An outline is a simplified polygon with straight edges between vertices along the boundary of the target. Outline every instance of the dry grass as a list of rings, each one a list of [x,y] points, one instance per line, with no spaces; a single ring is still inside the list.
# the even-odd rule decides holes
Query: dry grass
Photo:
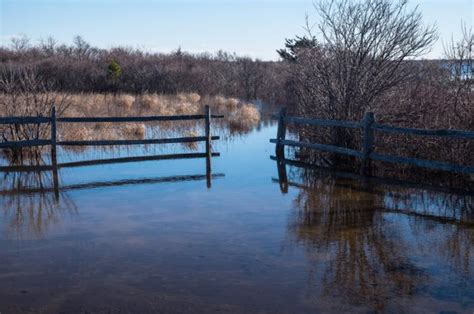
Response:
[[[217,96],[212,99],[210,99],[210,105],[215,108],[218,112],[224,113],[225,112],[229,112],[235,110],[239,104],[239,100],[235,98],[226,98],[222,96]]]
[[[124,126],[120,128],[120,131],[124,137],[128,137],[129,138],[131,137],[137,139],[141,139],[145,138],[146,131],[146,127],[144,123],[139,123],[137,124],[127,124]]]
[[[114,101],[116,106],[121,109],[130,111],[131,110],[133,105],[135,102],[135,97],[134,97],[130,95],[120,95],[114,97]]]
[[[182,143],[181,145],[190,150],[196,151],[198,148],[198,143],[196,142],[190,142],[186,143]],[[183,135],[185,137],[195,137],[199,136],[199,133],[197,131],[193,130],[187,130],[189,131],[185,131]]]
[[[135,96],[124,94],[112,94],[82,93],[70,95],[50,92],[52,93],[35,95],[42,99],[48,99],[48,109],[41,114],[46,115],[52,106],[61,103],[60,116],[79,117],[104,116],[140,116],[163,115],[190,115],[202,113],[205,105],[210,105],[212,113],[223,114],[226,118],[222,121],[217,119],[214,126],[238,133],[248,132],[260,122],[260,113],[254,105],[241,102],[237,99],[220,96],[212,97],[208,96],[203,97],[195,93],[172,95],[146,94]],[[166,136],[174,132],[183,136],[197,136],[198,132],[194,128],[200,126],[199,122],[187,121],[175,122],[146,123],[103,123],[87,124],[73,123],[69,124],[59,123],[58,128],[58,138],[62,140],[107,140],[130,139],[144,139],[147,135],[147,129],[160,131],[148,133],[158,137]],[[20,105],[11,115],[25,115],[21,110],[21,99],[15,103]],[[5,106],[9,106],[9,99],[6,95],[0,94],[0,101]],[[195,151],[198,147],[197,143],[185,143],[184,147]],[[49,126],[45,125],[45,133],[41,137],[49,138]],[[79,147],[67,148],[81,151],[87,148]],[[33,113],[27,115],[37,115]],[[13,138],[9,140],[17,140]]]
[[[199,94],[195,93],[191,93],[185,94],[186,93],[181,93],[177,95],[177,99],[181,102],[188,102],[195,103],[199,103],[201,99],[201,97]]]
[[[136,110],[134,110],[141,114],[160,115],[193,114],[197,114],[201,109],[200,101],[201,97],[195,93],[189,94],[179,94],[175,96],[152,94],[147,94],[137,97],[135,104]]]
[[[147,95],[142,95],[140,98],[140,104],[144,110],[149,111],[153,110],[157,110],[160,106],[160,102],[158,96],[155,94],[145,94]]]
[[[238,99],[220,96],[214,97],[207,96],[203,98],[198,93],[182,93],[175,95],[147,94],[137,95],[119,94],[82,93],[72,94],[53,92],[43,80],[32,70],[27,69],[21,70],[10,69],[1,71],[0,87],[4,92],[0,94],[0,116],[49,116],[54,106],[58,117],[94,117],[133,116],[178,115],[192,115],[202,113],[205,105],[211,106],[213,112],[223,114],[229,119],[222,121],[216,121],[212,125],[225,130],[250,130],[258,121],[260,117],[254,105],[241,103]],[[166,122],[144,124],[140,123],[98,123],[94,124],[86,123],[58,123],[58,139],[63,140],[113,140],[126,138],[143,139],[149,134],[155,137],[162,137],[171,134],[194,133],[197,126],[202,127],[202,121],[172,121]],[[45,123],[40,125],[12,125],[0,126],[0,141],[4,142],[51,138],[49,125]],[[39,159],[45,149],[40,147],[36,149],[10,149],[1,151],[9,160],[22,163],[33,151],[35,159]],[[195,144],[191,143],[189,147],[193,149]]]
[[[259,112],[256,107],[250,104],[243,104],[230,113],[229,118],[228,118],[231,129],[246,131],[251,129],[258,125],[261,117]]]
[[[194,93],[173,95],[145,94],[135,97],[130,95],[90,94],[85,93],[73,95],[69,98],[69,104],[68,109],[64,112],[64,116],[120,116],[143,115],[190,115],[202,113],[204,105],[209,105],[213,113],[223,114],[228,117],[229,125],[235,129],[245,130],[254,127],[260,120],[260,115],[256,107],[252,104],[242,102],[235,98],[226,98],[222,96],[208,97],[202,97],[198,94]]]

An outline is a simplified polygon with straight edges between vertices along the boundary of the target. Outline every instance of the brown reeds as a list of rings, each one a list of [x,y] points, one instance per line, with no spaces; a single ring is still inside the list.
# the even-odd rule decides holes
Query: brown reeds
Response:
[[[235,109],[236,110],[231,111],[228,118],[231,129],[245,131],[251,130],[253,128],[259,123],[261,117],[259,112],[257,108],[250,104],[242,104]]]
[[[211,96],[202,97],[196,93],[169,95],[163,95],[154,93],[138,95],[118,94],[79,93],[70,95],[45,91],[41,91],[31,94],[37,99],[43,100],[41,104],[27,102],[28,97],[15,94],[15,102],[8,94],[0,94],[0,105],[10,108],[16,107],[18,111],[1,111],[13,115],[41,115],[48,116],[53,106],[60,107],[59,115],[64,117],[123,116],[180,115],[188,115],[199,114],[203,112],[204,105],[210,105],[213,113],[223,114],[226,118],[222,121],[216,121],[220,128],[228,129],[232,132],[247,132],[254,128],[260,120],[260,113],[254,105],[249,103],[244,103],[234,98],[226,98],[222,96],[210,97]],[[187,121],[177,122],[144,123],[99,123],[89,124],[71,123],[58,125],[58,139],[63,140],[77,140],[81,141],[94,140],[143,139],[147,137],[147,128],[158,130],[159,136],[169,135],[169,133],[178,133],[182,136],[196,136],[195,128],[200,122]],[[3,141],[7,136],[9,141],[21,140],[23,130],[13,129],[8,132],[2,129],[1,134]],[[42,138],[49,138],[49,125],[44,125],[39,133]],[[187,149],[195,150],[198,146],[194,143],[185,144]],[[69,149],[83,151],[85,147],[74,147]],[[158,136],[157,132],[152,132],[150,136]],[[31,109],[38,105],[37,112]]]

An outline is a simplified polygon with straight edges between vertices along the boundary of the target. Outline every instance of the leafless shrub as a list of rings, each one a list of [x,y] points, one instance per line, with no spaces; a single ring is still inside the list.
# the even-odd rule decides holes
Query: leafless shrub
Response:
[[[287,40],[286,49],[279,52],[289,63],[292,78],[289,82],[296,105],[295,111],[298,115],[330,119],[360,121],[367,110],[375,112],[377,121],[403,127],[473,129],[472,79],[461,72],[468,68],[472,69],[472,32],[464,29],[463,41],[447,47],[447,61],[433,61],[413,60],[429,50],[437,38],[436,28],[423,26],[422,17],[417,9],[408,10],[407,1],[369,0],[354,1],[344,0],[318,1],[315,7],[321,19],[318,29],[321,39],[317,41],[307,21],[307,37]],[[382,136],[376,133],[377,144],[385,153],[451,161],[461,163],[469,161],[470,144],[462,141],[446,141],[434,139]],[[296,130],[302,140],[331,143],[356,149],[360,148],[360,134],[337,128],[302,128]],[[323,154],[331,165],[357,165],[340,158]]]
[[[219,52],[215,54],[192,54],[181,51],[169,54],[155,53],[146,53],[134,49],[119,47],[108,49],[101,49],[92,46],[81,37],[77,36],[71,46],[59,44],[51,37],[40,40],[39,45],[30,45],[28,39],[16,38],[13,46],[0,48],[0,62],[14,62],[25,65],[34,64],[42,76],[55,81],[57,91],[76,93],[82,92],[105,93],[121,93],[136,94],[153,93],[171,95],[179,95],[181,101],[197,103],[203,95],[221,95],[237,97],[244,99],[264,99],[268,101],[283,101],[285,91],[284,87],[285,73],[280,69],[283,65],[279,62],[267,61],[238,57],[234,54]],[[108,69],[112,59],[120,69],[120,74],[111,79]]]
[[[297,91],[301,105],[300,109],[306,114],[333,119],[360,119],[365,111],[369,111],[383,93],[403,82],[414,74],[404,64],[404,60],[421,55],[428,50],[437,38],[434,27],[423,28],[421,14],[416,10],[408,11],[406,1],[394,2],[386,0],[367,0],[361,1],[333,0],[331,1],[318,1],[315,7],[321,19],[318,29],[322,38],[320,43],[315,40],[313,46],[295,50],[296,69]],[[308,36],[313,39],[311,27],[307,26]]]
[[[474,130],[474,81],[472,75],[473,45],[474,41],[472,31],[464,28],[462,32],[463,36],[458,43],[451,42],[446,48],[446,60],[417,62],[413,60],[410,65],[417,76],[406,82],[397,88],[385,93],[380,102],[374,109],[379,122],[405,127],[415,127],[431,129],[449,129]],[[429,159],[435,159],[460,164],[472,165],[474,161],[472,141],[464,140],[448,139],[407,136],[378,135],[376,139],[380,152]]]
[[[68,107],[68,95],[48,92],[52,87],[36,73],[34,68],[22,67],[18,67],[11,65],[4,65],[0,67],[0,101],[0,112],[5,116],[50,116],[52,108],[55,107],[60,115]],[[49,138],[50,136],[50,127],[46,124],[30,124],[24,125],[17,124],[13,125],[7,125],[0,127],[0,137],[2,141],[20,141]],[[32,148],[24,149],[17,149],[3,150],[4,154],[14,162],[22,161],[25,154],[32,158],[37,158],[41,150]]]
[[[14,36],[11,40],[11,44],[13,49],[18,52],[22,52],[29,48],[30,46],[30,39],[24,34],[19,35],[21,36]]]
[[[462,37],[457,43],[452,40],[449,45],[445,46],[445,56],[447,59],[448,67],[451,71],[451,79],[448,83],[451,91],[448,94],[450,102],[450,107],[456,120],[456,124],[469,124],[472,130],[474,127],[473,101],[474,87],[474,30],[463,24],[461,28]]]
[[[50,36],[45,39],[41,39],[40,42],[39,47],[43,54],[48,57],[54,56],[57,46],[57,41],[52,37]]]

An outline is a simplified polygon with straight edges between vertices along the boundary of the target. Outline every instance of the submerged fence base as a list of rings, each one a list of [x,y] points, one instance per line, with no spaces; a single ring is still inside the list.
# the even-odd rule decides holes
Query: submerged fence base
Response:
[[[310,119],[286,116],[286,108],[283,108],[277,117],[278,121],[277,138],[269,141],[275,143],[276,147],[275,151],[278,158],[284,159],[284,146],[288,146],[306,148],[318,150],[326,152],[351,156],[361,159],[362,163],[361,173],[365,175],[370,175],[372,169],[371,164],[372,161],[378,161],[410,165],[425,168],[465,174],[474,174],[474,165],[461,165],[438,161],[380,154],[375,152],[374,131],[389,133],[418,135],[421,136],[429,136],[470,140],[474,140],[474,132],[462,130],[429,130],[409,128],[402,128],[379,124],[375,122],[374,114],[370,112],[366,113],[361,122],[330,120]],[[332,145],[286,140],[286,131],[288,123],[318,126],[325,126],[351,128],[362,130],[362,151]]]

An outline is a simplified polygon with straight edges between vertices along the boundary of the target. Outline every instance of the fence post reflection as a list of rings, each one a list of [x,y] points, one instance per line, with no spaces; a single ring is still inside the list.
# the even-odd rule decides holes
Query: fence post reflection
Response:
[[[58,202],[59,200],[59,195],[60,197],[59,190],[59,183],[58,174],[58,170],[57,166],[53,166],[52,170],[53,178],[53,188],[55,197]]]
[[[286,168],[286,164],[285,164],[283,159],[281,158],[277,158],[277,162],[278,176],[279,184],[281,192],[285,194],[288,193],[288,181]]]
[[[212,180],[211,165],[211,161],[209,156],[207,156],[206,159],[206,176],[207,188],[211,188],[212,186]]]

